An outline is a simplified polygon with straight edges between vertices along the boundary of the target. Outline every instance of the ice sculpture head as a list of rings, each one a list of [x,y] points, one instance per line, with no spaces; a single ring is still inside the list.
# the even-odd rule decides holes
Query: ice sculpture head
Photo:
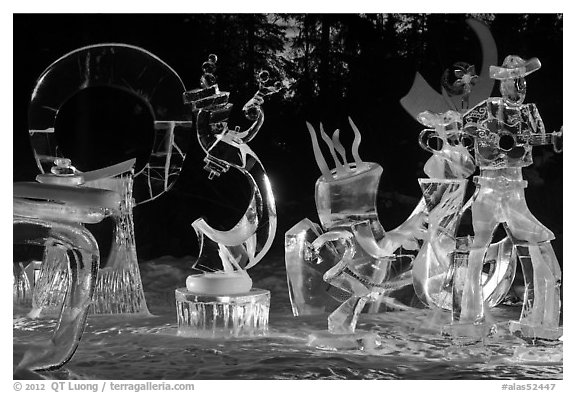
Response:
[[[451,67],[445,70],[442,76],[441,84],[450,95],[461,95],[470,94],[474,85],[475,85],[478,77],[475,70],[475,66],[462,62],[457,62]]]
[[[443,113],[435,113],[427,111],[420,113],[417,118],[420,123],[429,128],[425,129],[420,133],[419,140],[420,146],[425,150],[434,154],[427,162],[424,167],[424,172],[431,178],[466,178],[475,171],[475,163],[468,149],[472,146],[473,142],[470,137],[462,132],[462,117],[460,113],[451,110]]]
[[[202,66],[203,75],[200,79],[201,87],[184,93],[184,102],[191,105],[193,113],[197,115],[197,135],[199,143],[206,154],[204,169],[209,172],[210,179],[228,171],[231,165],[237,168],[247,168],[247,158],[254,155],[246,145],[256,136],[264,121],[264,113],[261,107],[266,96],[278,92],[282,87],[282,82],[277,82],[270,86],[270,75],[268,71],[261,71],[257,76],[259,88],[255,95],[243,106],[243,114],[253,123],[248,129],[241,131],[239,126],[229,130],[228,119],[234,105],[228,102],[230,92],[220,91],[216,83],[217,79],[215,75],[217,59],[217,55],[211,54]]]
[[[525,60],[518,56],[514,55],[509,55],[504,59],[502,66],[490,66],[490,77],[494,79],[500,80],[500,91],[503,98],[508,104],[515,105],[519,105],[523,103],[526,95],[526,84],[525,77],[539,69],[541,65],[540,61],[536,58]]]
[[[212,86],[216,85],[216,78],[214,74],[216,70],[217,55],[213,54],[210,54],[207,61],[202,64],[203,75],[200,80],[200,84],[202,88],[209,88]]]

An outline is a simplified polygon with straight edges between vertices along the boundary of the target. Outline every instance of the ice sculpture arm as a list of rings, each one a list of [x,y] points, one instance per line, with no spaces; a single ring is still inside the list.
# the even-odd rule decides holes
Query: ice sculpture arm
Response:
[[[51,222],[30,218],[14,218],[14,241],[22,244],[61,247],[66,250],[68,258],[68,291],[62,309],[57,327],[52,337],[49,341],[33,347],[26,352],[18,367],[35,370],[48,370],[60,367],[70,360],[77,348],[84,329],[85,322],[94,290],[99,262],[99,253],[97,244],[90,232],[80,225]],[[38,314],[41,310],[35,309],[31,313]]]
[[[537,134],[546,134],[545,126],[543,121],[535,104],[532,103],[528,104],[529,118],[529,123],[531,128],[530,132]]]
[[[539,145],[552,144],[555,152],[559,154],[562,150],[563,128],[558,131],[547,133],[545,127],[544,123],[535,104],[531,103],[527,104],[528,114],[528,123],[531,127],[530,134],[530,144],[535,145]]]
[[[272,86],[266,86],[266,84],[269,80],[269,74],[267,71],[263,71],[258,75],[259,89],[255,95],[244,105],[243,112],[248,119],[254,122],[246,131],[237,134],[245,143],[249,143],[257,134],[264,121],[264,113],[261,107],[265,101],[265,97],[279,92],[282,88],[282,82],[278,81]]]
[[[427,219],[427,215],[425,208],[424,202],[422,199],[414,210],[409,218],[396,228],[387,232],[385,237],[378,242],[378,245],[385,253],[394,252],[401,247],[407,250],[418,250],[420,247],[418,240],[424,240],[426,235],[425,223]]]
[[[476,169],[476,165],[474,160],[468,149],[473,146],[473,139],[467,134],[462,131],[462,117],[460,113],[453,111],[449,111],[442,113],[435,113],[428,111],[418,114],[418,121],[425,126],[430,128],[424,129],[419,136],[419,144],[425,150],[433,154],[425,164],[424,171],[430,178],[466,178],[472,174]]]

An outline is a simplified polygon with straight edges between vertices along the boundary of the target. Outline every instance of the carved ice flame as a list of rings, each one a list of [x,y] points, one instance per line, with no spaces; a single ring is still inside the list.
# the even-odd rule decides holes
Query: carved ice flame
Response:
[[[338,179],[356,174],[363,171],[367,166],[360,157],[359,152],[359,148],[361,141],[361,133],[350,117],[348,117],[349,122],[355,135],[352,147],[352,155],[354,159],[354,163],[348,163],[345,149],[340,140],[340,130],[336,128],[331,139],[324,130],[322,123],[320,123],[320,135],[328,147],[335,164],[335,169],[330,170],[326,161],[320,148],[314,127],[308,121],[306,124],[311,137],[314,154],[316,162],[322,174],[327,180],[334,179]]]

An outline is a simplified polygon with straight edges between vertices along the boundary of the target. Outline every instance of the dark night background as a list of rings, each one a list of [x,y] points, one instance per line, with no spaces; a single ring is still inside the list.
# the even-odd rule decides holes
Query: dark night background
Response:
[[[383,167],[378,206],[380,220],[386,229],[392,229],[405,220],[421,197],[417,179],[425,176],[422,169],[429,154],[418,147],[417,137],[422,127],[403,110],[399,101],[410,89],[417,70],[439,91],[442,72],[458,60],[481,66],[480,46],[474,33],[464,21],[471,15],[453,14],[299,14],[287,15],[281,14],[75,15],[33,15],[15,14],[14,21],[14,181],[32,181],[38,172],[28,140],[27,113],[30,96],[37,78],[48,65],[71,50],[87,45],[108,42],[126,43],[141,47],[155,54],[176,70],[189,90],[198,87],[202,64],[212,52],[219,56],[217,76],[220,90],[230,91],[235,108],[230,124],[245,127],[248,123],[239,110],[256,91],[254,75],[261,69],[269,69],[274,78],[287,80],[291,85],[284,95],[274,96],[264,104],[266,120],[259,134],[250,146],[258,154],[269,174],[277,200],[278,228],[272,253],[282,256],[285,231],[305,217],[318,222],[314,201],[314,184],[320,173],[315,163],[305,121],[310,121],[316,128],[321,120],[329,133],[339,127],[344,145],[349,153],[353,135],[347,120],[350,115],[362,133],[361,156],[363,160],[377,162]],[[177,257],[197,255],[198,245],[190,223],[204,215],[212,226],[229,229],[245,211],[248,195],[244,180],[229,172],[220,179],[210,181],[202,169],[204,154],[192,136],[185,165],[174,187],[156,200],[136,207],[134,213],[138,257],[143,261],[168,254]],[[516,54],[524,58],[539,57],[543,68],[527,77],[528,91],[526,102],[536,103],[549,133],[562,127],[562,15],[522,15],[482,14],[474,16],[488,23],[498,46],[498,66],[507,54]],[[534,164],[523,172],[530,185],[526,191],[528,205],[536,217],[557,235],[553,245],[562,265],[562,155],[554,154],[551,146],[533,148]]]

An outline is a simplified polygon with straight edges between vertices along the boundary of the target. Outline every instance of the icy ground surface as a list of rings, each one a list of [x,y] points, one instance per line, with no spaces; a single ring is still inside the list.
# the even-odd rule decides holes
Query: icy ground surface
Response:
[[[423,309],[389,312],[376,315],[362,314],[356,331],[377,333],[381,344],[374,347],[333,350],[330,346],[319,348],[308,345],[310,335],[322,335],[326,328],[326,315],[293,318],[288,297],[283,257],[279,256],[259,264],[252,273],[256,287],[269,289],[272,293],[269,335],[265,338],[216,340],[177,337],[174,288],[184,286],[189,260],[165,257],[140,264],[149,309],[155,316],[134,318],[91,316],[78,350],[70,362],[61,370],[42,373],[36,377],[63,379],[559,379],[563,378],[562,343],[542,343],[530,344],[507,334],[503,328],[494,337],[483,342],[459,342],[440,336],[440,329],[449,319],[448,313],[442,314]],[[14,365],[19,361],[27,345],[45,334],[55,321],[14,320]],[[520,307],[501,306],[492,312],[497,322],[517,317]]]

